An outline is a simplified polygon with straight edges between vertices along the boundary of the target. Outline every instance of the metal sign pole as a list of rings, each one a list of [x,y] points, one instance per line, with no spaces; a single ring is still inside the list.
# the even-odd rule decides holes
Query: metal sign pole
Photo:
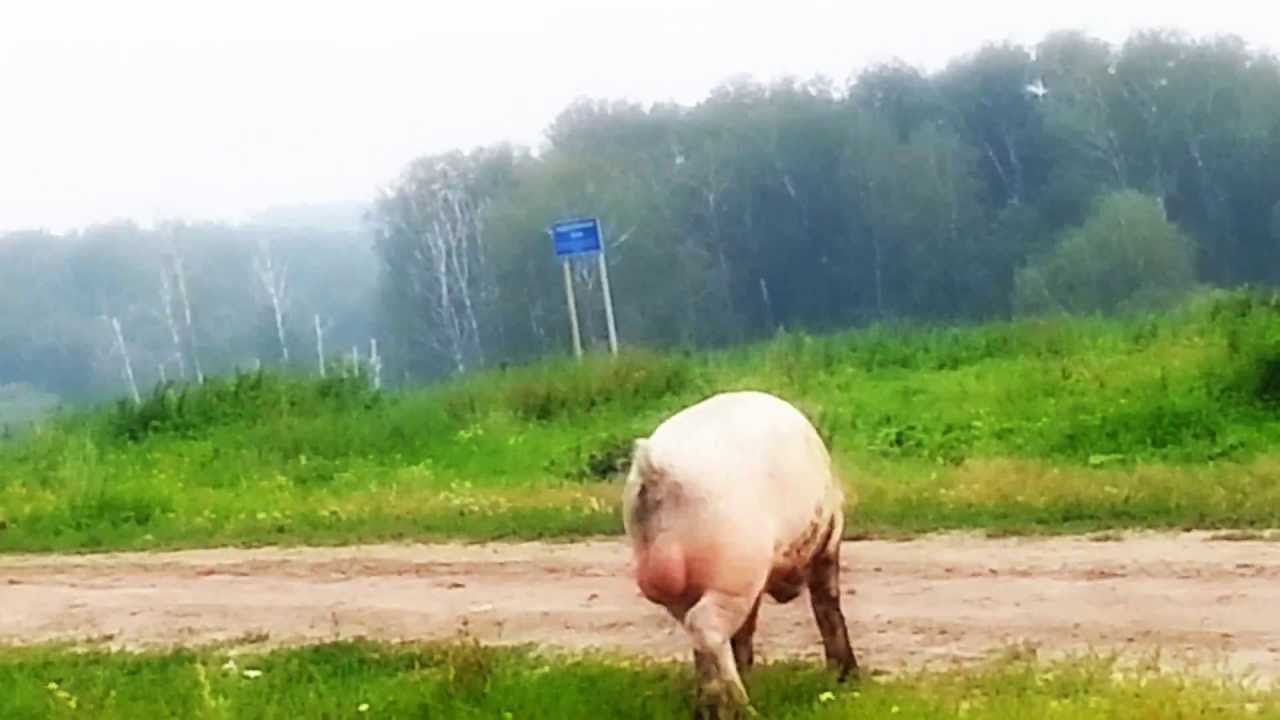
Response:
[[[604,299],[611,354],[615,356],[618,354],[618,342],[612,297],[604,248],[603,230],[601,226],[600,233],[600,248],[597,255]]]
[[[568,309],[570,319],[575,357],[580,360],[582,356],[582,345],[576,309],[576,305],[572,280],[569,257],[565,256],[562,260],[563,273],[565,286]]]
[[[612,296],[609,281],[607,264],[604,254],[603,232],[598,217],[573,217],[556,222],[546,229],[551,237],[555,253],[562,258],[567,303],[573,335],[575,356],[581,360],[583,353],[581,336],[577,314],[570,262],[572,256],[596,253],[598,261],[604,298],[611,354],[616,356],[618,352],[618,341]]]

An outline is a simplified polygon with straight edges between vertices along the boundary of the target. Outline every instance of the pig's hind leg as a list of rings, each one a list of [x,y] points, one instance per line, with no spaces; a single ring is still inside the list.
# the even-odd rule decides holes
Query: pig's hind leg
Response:
[[[738,670],[732,640],[752,617],[760,595],[758,591],[742,596],[708,590],[684,616],[684,625],[693,644],[698,685],[698,695],[695,718],[721,719],[739,717],[748,712],[749,699]]]
[[[850,644],[846,622],[840,603],[839,560],[842,519],[837,513],[831,522],[826,539],[812,561],[809,577],[809,584],[811,605],[822,639],[828,666],[838,669],[840,682],[858,673],[858,664]]]
[[[731,645],[737,668],[740,673],[744,672],[752,667],[754,663],[754,656],[753,641],[756,628],[761,598],[758,594],[747,618],[731,639]]]

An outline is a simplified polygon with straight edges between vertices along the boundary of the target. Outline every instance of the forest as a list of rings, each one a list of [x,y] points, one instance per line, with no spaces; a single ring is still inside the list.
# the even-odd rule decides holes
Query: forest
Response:
[[[310,208],[300,215],[274,219],[267,214],[245,224],[169,222],[151,230],[123,221],[59,235],[41,231],[11,232],[0,239],[0,298],[8,311],[0,315],[0,410],[8,398],[11,417],[19,421],[58,401],[93,401],[130,393],[131,384],[143,394],[162,381],[194,381],[240,368],[286,364],[318,372],[315,327],[318,317],[323,339],[337,363],[356,344],[366,353],[375,304],[376,263],[365,232],[358,226]]]
[[[420,382],[569,352],[571,344],[561,269],[545,229],[555,219],[580,214],[601,218],[620,340],[631,347],[706,349],[766,338],[782,330],[833,331],[884,323],[952,325],[1047,313],[1122,313],[1166,308],[1198,286],[1272,285],[1280,279],[1280,62],[1234,37],[1198,38],[1151,29],[1116,46],[1075,31],[1054,32],[1032,46],[989,43],[931,73],[898,61],[860,69],[847,79],[726,80],[695,106],[585,98],[560,112],[536,149],[503,143],[416,158],[372,197],[359,222],[282,225],[171,222],[148,230],[124,223],[57,235],[30,230],[0,237],[0,385],[72,401],[128,392],[130,373],[143,394],[156,382],[271,363],[317,372],[317,321],[326,357],[368,356],[374,339],[387,383]],[[595,261],[573,262],[578,311],[589,351],[601,352],[607,335]]]

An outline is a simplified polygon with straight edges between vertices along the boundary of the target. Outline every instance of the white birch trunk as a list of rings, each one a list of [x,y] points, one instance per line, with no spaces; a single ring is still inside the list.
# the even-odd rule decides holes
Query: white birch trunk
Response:
[[[121,325],[117,317],[111,316],[109,320],[113,328],[116,351],[120,354],[123,364],[122,372],[128,386],[135,405],[141,405],[140,394],[136,382],[130,358],[122,331]]]
[[[285,306],[287,302],[287,268],[277,268],[273,260],[268,241],[262,240],[259,244],[259,251],[253,260],[254,268],[270,303],[272,309],[276,334],[283,362],[289,363],[289,352],[285,334],[284,320]]]
[[[169,268],[162,265],[160,274],[161,286],[160,290],[161,294],[162,310],[174,349],[174,358],[177,362],[180,379],[185,380],[187,376],[186,360],[183,350],[180,328],[173,310],[174,297]],[[163,363],[161,367],[163,372]],[[164,380],[162,372],[162,381]]]
[[[322,379],[326,377],[325,359],[323,345],[323,330],[319,314],[314,315],[314,324],[316,340],[316,346],[319,374]]]
[[[182,303],[184,316],[190,347],[189,351],[197,382],[203,385],[204,376],[198,354],[190,300],[186,282],[183,257],[175,245],[171,243],[171,247],[175,276],[177,281],[180,299]]]

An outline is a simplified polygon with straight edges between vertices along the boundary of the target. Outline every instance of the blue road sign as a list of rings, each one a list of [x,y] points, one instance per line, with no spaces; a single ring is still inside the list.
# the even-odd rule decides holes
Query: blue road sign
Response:
[[[557,222],[552,225],[549,230],[553,240],[555,254],[559,257],[590,254],[600,252],[601,248],[601,236],[598,219],[594,218],[575,218]]]

